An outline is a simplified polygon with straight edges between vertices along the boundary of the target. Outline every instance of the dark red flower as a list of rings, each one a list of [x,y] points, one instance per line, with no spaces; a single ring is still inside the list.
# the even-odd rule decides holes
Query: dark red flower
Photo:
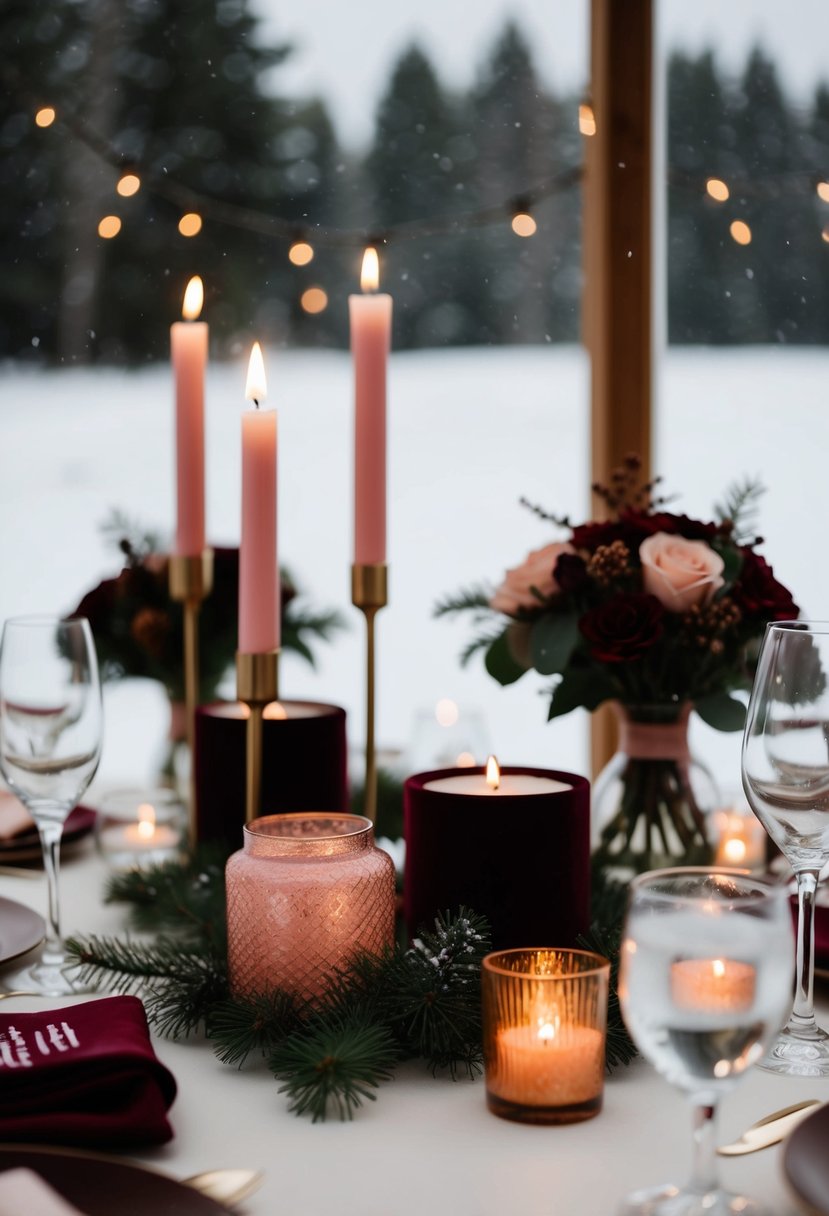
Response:
[[[799,616],[799,610],[789,590],[774,577],[772,569],[762,556],[754,552],[748,547],[742,548],[743,564],[738,578],[732,590],[732,596],[745,615],[772,621],[794,619]]]
[[[656,596],[644,594],[621,594],[586,613],[580,622],[580,630],[588,643],[592,657],[601,662],[621,662],[638,659],[659,640],[663,633],[665,611]]]
[[[681,535],[687,539],[711,540],[721,530],[718,524],[694,520],[685,515],[678,515],[667,512],[647,513],[630,510],[622,512],[617,521],[593,522],[575,527],[572,534],[572,543],[575,548],[594,552],[599,546],[611,544],[615,540],[622,540],[635,556],[643,539],[658,532]]]
[[[589,581],[586,564],[582,558],[575,554],[563,553],[558,558],[553,573],[555,581],[563,593],[576,593],[585,586]]]

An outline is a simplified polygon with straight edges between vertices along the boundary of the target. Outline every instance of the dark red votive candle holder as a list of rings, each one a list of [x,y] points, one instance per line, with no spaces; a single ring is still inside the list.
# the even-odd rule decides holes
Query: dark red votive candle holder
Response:
[[[263,730],[262,815],[306,811],[348,812],[346,711],[338,706],[306,701],[282,701],[265,709]],[[197,708],[194,759],[198,841],[222,843],[233,849],[241,847],[245,818],[247,706],[239,702],[216,702]]]
[[[416,774],[406,779],[404,797],[404,831],[406,842],[404,909],[409,935],[413,937],[422,926],[431,927],[438,912],[456,911],[461,904],[487,917],[491,925],[493,949],[500,950],[554,941],[558,947],[574,947],[579,935],[587,931],[590,921],[590,786],[586,778],[567,772],[521,767],[501,768],[503,788],[494,796],[427,788],[448,778],[480,776],[481,788],[487,785],[483,768],[455,768]],[[522,775],[543,779],[543,785],[556,784],[547,791],[509,794],[509,777]]]

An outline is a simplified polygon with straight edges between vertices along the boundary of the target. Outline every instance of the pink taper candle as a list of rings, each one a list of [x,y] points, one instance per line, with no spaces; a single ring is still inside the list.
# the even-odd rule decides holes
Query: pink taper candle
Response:
[[[379,272],[377,251],[370,247],[365,251],[361,280],[363,294],[349,296],[351,345],[355,378],[355,454],[354,563],[358,565],[386,563],[386,374],[391,332],[392,298],[387,294],[378,294]]]
[[[242,419],[242,518],[239,585],[239,629],[238,650],[243,653],[260,653],[278,649],[280,644],[280,611],[277,554],[277,415],[275,410],[262,410],[258,407],[267,392],[260,344],[255,343],[251,353],[245,398],[254,402],[255,408],[244,413]]]
[[[180,555],[192,556],[201,554],[205,547],[205,496],[204,379],[208,345],[208,325],[197,320],[203,304],[203,287],[201,278],[196,276],[187,284],[182,312],[185,320],[171,325],[171,349],[176,391],[177,522],[175,552]]]

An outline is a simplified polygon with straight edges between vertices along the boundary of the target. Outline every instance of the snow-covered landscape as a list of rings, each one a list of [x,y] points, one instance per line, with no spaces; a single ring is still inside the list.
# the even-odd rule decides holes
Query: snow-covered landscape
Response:
[[[571,346],[411,353],[392,356],[390,375],[390,607],[378,618],[380,746],[404,750],[411,746],[415,719],[445,697],[483,716],[489,745],[505,763],[529,763],[587,771],[587,718],[582,712],[548,726],[543,681],[532,673],[507,690],[493,684],[478,658],[462,670],[456,658],[471,625],[432,619],[432,608],[442,594],[483,580],[496,581],[530,549],[552,539],[549,529],[517,504],[521,496],[579,520],[589,508],[589,365],[584,352]],[[168,368],[39,372],[8,365],[0,374],[2,431],[0,616],[70,609],[101,576],[118,570],[119,555],[106,547],[98,527],[114,507],[169,532],[173,518],[172,384]],[[768,488],[759,519],[766,555],[809,616],[829,616],[825,534],[829,511],[828,351],[745,348],[740,350],[673,349],[660,361],[656,467],[688,513],[705,515],[733,480],[756,474]],[[363,737],[363,620],[350,605],[351,521],[351,365],[345,353],[268,351],[270,402],[280,409],[280,555],[314,605],[339,607],[349,626],[331,645],[318,645],[316,671],[289,655],[282,665],[283,695],[333,701],[347,707],[353,744]],[[244,406],[244,354],[237,363],[210,367],[208,378],[208,531],[215,543],[238,541],[240,489],[240,414]],[[164,697],[156,686],[133,681],[108,690],[107,742],[99,781],[146,780],[152,774],[165,731]],[[691,740],[732,796],[739,784],[739,738],[719,735],[695,723]]]

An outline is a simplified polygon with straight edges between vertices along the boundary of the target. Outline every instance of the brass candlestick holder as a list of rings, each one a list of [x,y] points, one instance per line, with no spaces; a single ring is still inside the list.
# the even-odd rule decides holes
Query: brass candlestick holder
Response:
[[[203,600],[210,594],[213,584],[213,550],[208,548],[199,555],[172,554],[169,561],[169,590],[171,598],[183,605],[185,699],[187,735],[190,757],[189,840],[191,847],[196,844],[197,832],[195,781],[195,716],[199,698],[199,615]]]
[[[354,564],[352,568],[352,603],[362,611],[366,620],[366,736],[364,814],[373,824],[376,820],[377,808],[377,777],[375,731],[375,632],[374,625],[377,612],[388,603],[387,581],[388,577],[388,568],[386,564]]]
[[[245,653],[236,651],[237,699],[247,704],[249,711],[246,728],[246,824],[261,816],[263,714],[266,706],[278,698],[278,662],[279,650],[275,649],[267,652]]]

